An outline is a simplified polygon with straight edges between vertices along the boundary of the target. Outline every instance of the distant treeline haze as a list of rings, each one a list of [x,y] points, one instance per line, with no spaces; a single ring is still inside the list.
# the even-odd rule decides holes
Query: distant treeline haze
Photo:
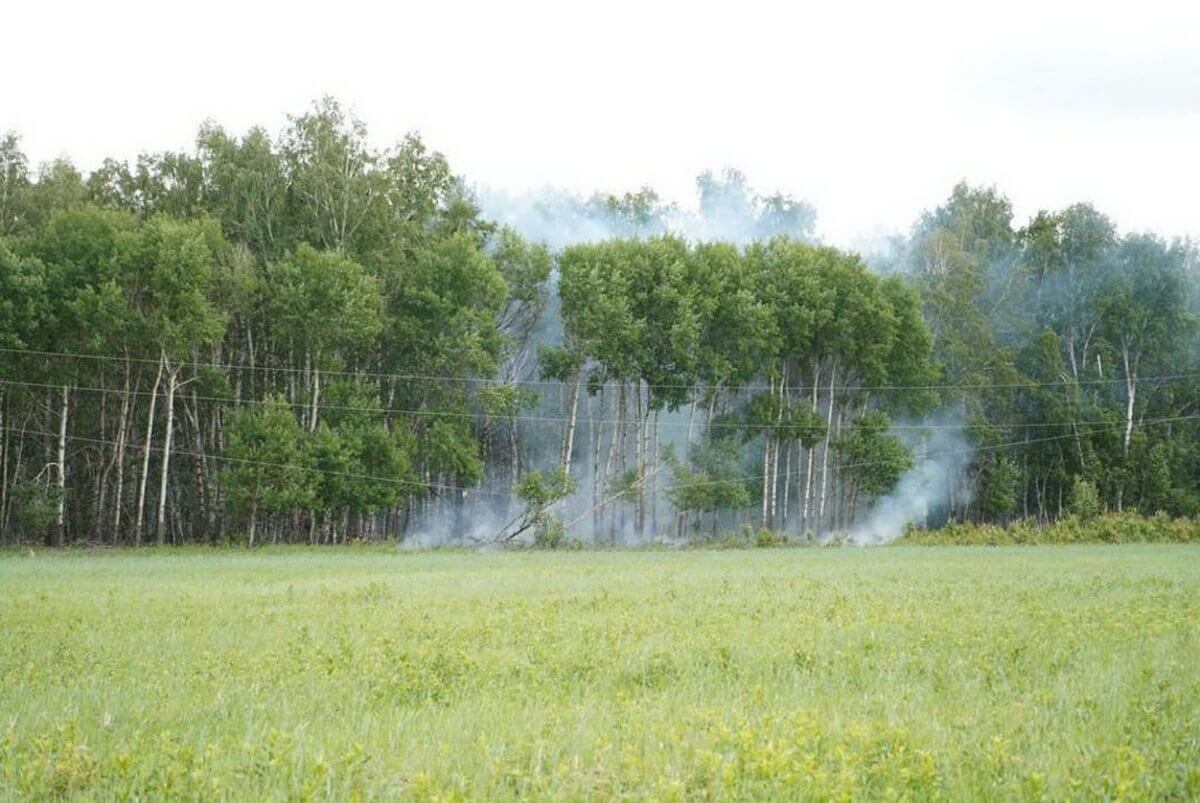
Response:
[[[648,190],[582,200],[556,195],[537,208],[539,226],[495,224],[482,213],[477,194],[414,134],[382,152],[369,146],[363,124],[326,99],[274,137],[257,128],[239,138],[212,124],[201,127],[194,152],[144,155],[134,165],[110,160],[86,176],[64,160],[31,169],[14,134],[0,141],[0,531],[5,542],[185,543],[237,539],[336,542],[357,538],[597,540],[690,537],[751,525],[805,537],[967,520],[995,522],[1101,509],[1200,514],[1200,279],[1194,247],[1147,234],[1119,235],[1113,222],[1086,203],[1039,214],[1022,226],[996,189],[963,186],[872,261],[815,242],[811,207],[782,195],[756,196],[736,171],[699,177],[699,213],[689,217]]]

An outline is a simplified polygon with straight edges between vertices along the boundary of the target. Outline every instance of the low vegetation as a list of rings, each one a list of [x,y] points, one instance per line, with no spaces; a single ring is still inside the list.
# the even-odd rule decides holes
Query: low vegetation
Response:
[[[1200,795],[1200,552],[1193,545],[1151,545],[927,549],[900,545],[887,549],[422,552],[372,547],[344,549],[9,551],[0,554],[0,799],[109,799],[514,798],[1194,799]],[[1106,518],[1091,526],[1118,530],[1132,520]]]
[[[903,542],[917,544],[998,545],[1110,543],[1200,543],[1200,523],[1192,519],[1173,518],[1161,513],[1151,517],[1127,514],[1106,514],[1089,520],[1073,514],[1047,525],[1033,520],[1020,520],[1005,526],[985,524],[951,524],[935,530],[909,531]]]

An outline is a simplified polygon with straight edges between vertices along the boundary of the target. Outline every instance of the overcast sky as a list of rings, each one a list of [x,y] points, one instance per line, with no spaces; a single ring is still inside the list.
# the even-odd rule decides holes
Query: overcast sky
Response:
[[[580,192],[621,191],[649,183],[669,198],[693,204],[695,174],[706,168],[738,166],[760,190],[784,190],[817,206],[819,234],[832,243],[854,244],[875,233],[906,230],[920,210],[938,204],[958,178],[1002,187],[1020,216],[1089,199],[1126,229],[1200,236],[1200,4],[1142,1],[1104,10],[1104,2],[1007,2],[803,3],[629,1],[417,3],[203,1],[186,3],[109,0],[76,4],[44,1],[10,3],[0,14],[0,129],[16,128],[34,162],[65,154],[86,170],[108,155],[131,159],[138,151],[189,148],[199,121],[211,117],[236,132],[258,123],[274,132],[318,95],[332,94],[354,108],[381,146],[415,128],[471,181],[515,192],[551,184]]]

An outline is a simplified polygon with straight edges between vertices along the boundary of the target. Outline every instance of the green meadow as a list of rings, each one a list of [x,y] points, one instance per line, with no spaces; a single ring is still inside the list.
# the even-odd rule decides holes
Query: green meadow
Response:
[[[667,799],[1196,799],[1200,784],[1200,545],[1081,545],[1077,546],[825,548],[552,552],[407,552],[382,548],[0,553],[0,799]]]

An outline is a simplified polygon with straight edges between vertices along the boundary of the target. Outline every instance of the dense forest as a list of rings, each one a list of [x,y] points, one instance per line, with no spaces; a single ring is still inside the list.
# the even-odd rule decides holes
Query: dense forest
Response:
[[[111,159],[86,176],[66,160],[31,167],[15,133],[0,140],[0,531],[3,543],[190,543],[388,539],[425,543],[507,541],[629,543],[654,538],[695,538],[748,525],[810,540],[849,534],[871,541],[951,521],[1057,520],[1073,509],[1200,515],[1200,261],[1191,243],[1126,232],[1085,202],[1016,222],[1009,201],[995,188],[960,185],[883,254],[864,256],[819,244],[811,207],[785,195],[757,195],[736,170],[700,176],[696,214],[663,202],[652,189],[581,199],[555,193],[511,216],[491,207],[415,134],[382,151],[370,145],[363,123],[325,99],[273,137],[260,128],[239,136],[205,123],[191,152],[143,155],[133,165]]]

